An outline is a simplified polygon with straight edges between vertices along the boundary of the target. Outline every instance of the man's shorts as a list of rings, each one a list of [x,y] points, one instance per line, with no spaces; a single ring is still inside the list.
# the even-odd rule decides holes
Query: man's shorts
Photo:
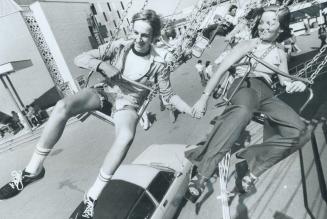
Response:
[[[134,105],[124,98],[118,95],[114,92],[109,89],[105,86],[99,86],[101,87],[96,87],[91,89],[99,96],[101,107],[99,111],[106,114],[107,115],[113,117],[114,113],[124,110],[132,110],[136,112],[138,107]]]

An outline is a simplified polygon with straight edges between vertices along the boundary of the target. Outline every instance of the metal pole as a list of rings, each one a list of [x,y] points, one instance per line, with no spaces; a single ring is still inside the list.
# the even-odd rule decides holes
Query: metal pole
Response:
[[[24,120],[26,124],[29,131],[32,132],[32,130],[31,126],[30,126],[28,121],[26,117],[24,116],[26,115],[23,115],[21,111],[18,104],[15,99],[9,88],[4,80],[2,76],[0,76],[2,82],[5,88],[8,92],[9,95],[12,99],[14,103],[20,114],[22,114],[23,116],[22,117]]]
[[[6,74],[5,76],[7,80],[8,81],[10,86],[16,97],[21,106],[21,108],[24,108],[24,105],[18,94],[11,81],[9,77],[10,76]]]
[[[248,53],[247,56],[250,58],[252,58],[266,67],[270,69],[276,73],[285,77],[289,78],[293,80],[301,81],[308,84],[313,84],[312,82],[305,78],[303,78],[296,76],[290,75],[282,71],[273,65],[268,63],[265,61],[256,56],[252,53]]]

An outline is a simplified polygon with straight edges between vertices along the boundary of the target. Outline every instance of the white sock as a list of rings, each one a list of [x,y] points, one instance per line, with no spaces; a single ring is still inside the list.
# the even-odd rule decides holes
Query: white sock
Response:
[[[25,169],[26,172],[31,173],[31,175],[37,175],[41,170],[43,166],[44,161],[48,155],[50,153],[51,149],[45,148],[37,145],[29,163],[28,164]]]
[[[97,200],[102,191],[109,181],[111,179],[112,175],[107,175],[109,174],[104,173],[104,171],[100,170],[99,174],[96,180],[92,186],[87,193],[87,196],[92,198],[93,200]]]

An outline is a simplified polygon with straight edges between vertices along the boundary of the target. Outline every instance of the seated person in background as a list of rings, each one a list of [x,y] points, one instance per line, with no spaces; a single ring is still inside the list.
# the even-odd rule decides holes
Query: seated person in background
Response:
[[[12,116],[13,120],[13,122],[17,124],[19,128],[19,129],[23,129],[24,127],[20,120],[18,113],[14,111],[11,111]]]
[[[205,66],[205,80],[207,81],[212,77],[213,73],[213,67],[210,61],[206,61]]]
[[[202,32],[203,36],[209,40],[209,44],[213,41],[216,35],[225,36],[232,31],[235,26],[238,22],[238,18],[236,16],[237,6],[235,5],[231,5],[229,9],[227,14],[223,18],[219,15],[215,15],[213,24],[211,24],[204,28]]]
[[[237,9],[238,7],[235,5],[231,5],[229,9],[227,14],[225,15],[224,19],[228,22],[232,29],[236,26],[238,22],[238,18],[236,17]]]
[[[205,74],[204,76],[205,67],[202,62],[202,60],[198,60],[196,65],[195,66],[196,69],[200,77],[202,87],[203,86],[205,86]]]

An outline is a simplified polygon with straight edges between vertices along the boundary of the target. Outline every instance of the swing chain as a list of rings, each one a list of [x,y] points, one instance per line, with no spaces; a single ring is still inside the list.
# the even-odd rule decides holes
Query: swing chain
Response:
[[[327,44],[325,45],[320,49],[319,53],[318,53],[306,64],[304,68],[299,71],[296,75],[297,76],[302,76],[306,73],[309,68],[312,68],[313,63],[317,62],[317,61],[326,50],[327,48]],[[315,72],[314,72],[310,78],[310,80],[312,80],[317,76],[318,72],[319,74],[318,67]],[[319,67],[321,65],[320,63]]]
[[[111,38],[101,58],[101,60],[105,60],[104,59],[109,51],[110,48],[113,41],[117,39],[118,35],[118,34],[125,19],[128,13],[128,12],[132,5],[132,1],[134,0],[130,0],[127,4],[127,6],[123,12],[118,24],[117,25],[114,30],[113,33],[113,38]]]
[[[141,9],[143,11],[148,4],[149,0],[145,0],[143,5]]]
[[[198,10],[194,10],[188,20],[190,21],[189,23],[189,27],[183,34],[181,38],[182,39],[180,45],[177,45],[172,53],[172,56],[173,54],[175,60],[171,62],[168,62],[166,66],[163,71],[169,73],[169,72],[173,72],[178,65],[180,65],[178,61],[182,58],[184,54],[183,49],[183,45],[184,39],[185,37],[190,35],[191,36],[195,34],[199,28],[202,20],[203,20],[204,16],[209,9],[210,11],[210,7],[205,8],[207,9],[203,13],[203,9],[208,3],[203,2],[199,8]],[[148,102],[151,102],[153,98],[157,95],[159,91],[159,87],[156,83],[152,88],[152,90],[147,99]],[[192,42],[187,42],[186,47],[187,49],[191,43]],[[145,6],[149,0],[145,0]],[[143,6],[142,10],[145,7]]]
[[[320,63],[314,73],[310,76],[309,80],[313,83],[313,82],[318,75],[320,71],[324,68],[327,62],[327,56],[325,56],[324,60]]]
[[[203,21],[211,8],[210,5],[215,1],[213,0],[209,2],[207,2],[203,1],[200,6],[199,8],[195,8],[193,12],[191,14],[188,19],[189,22],[188,27],[181,37],[181,43],[175,47],[175,51],[179,51],[177,52],[182,54],[173,54],[176,56],[181,56],[183,55],[182,51],[185,49],[190,48],[191,43],[192,45],[192,40],[187,40],[185,45],[185,38],[189,37],[190,36],[195,36]],[[182,47],[184,46],[185,48]]]

